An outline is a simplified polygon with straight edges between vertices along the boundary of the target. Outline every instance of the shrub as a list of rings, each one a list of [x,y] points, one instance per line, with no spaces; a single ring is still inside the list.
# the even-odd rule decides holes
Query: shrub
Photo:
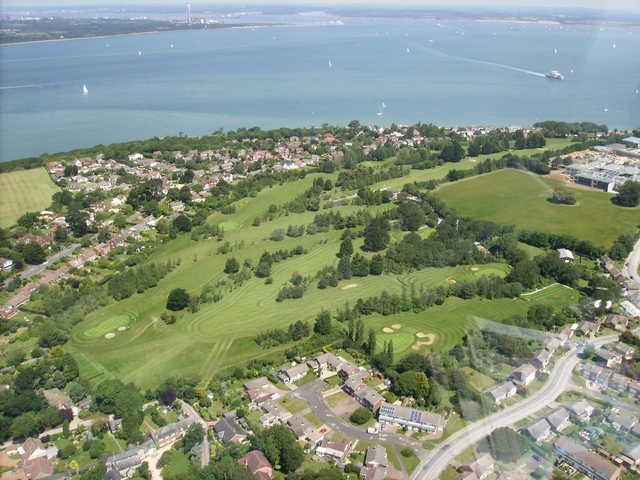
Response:
[[[172,311],[177,311],[181,310],[185,308],[189,305],[190,299],[189,295],[184,288],[177,288],[172,290],[169,294],[167,301],[166,308]]]
[[[354,424],[362,425],[368,422],[372,417],[371,411],[364,407],[360,407],[354,411],[350,417],[350,419]]]

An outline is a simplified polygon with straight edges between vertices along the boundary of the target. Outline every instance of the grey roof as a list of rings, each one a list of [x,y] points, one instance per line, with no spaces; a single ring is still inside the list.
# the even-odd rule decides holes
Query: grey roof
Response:
[[[219,439],[224,442],[228,442],[232,440],[235,436],[244,436],[246,435],[240,428],[235,421],[229,418],[224,417],[214,424],[214,429]]]
[[[526,427],[525,430],[533,439],[537,441],[543,439],[551,433],[551,428],[549,423],[543,417]]]
[[[388,461],[386,449],[380,445],[372,445],[367,448],[366,452],[366,456],[365,465],[371,465],[371,464],[388,466]]]
[[[568,420],[570,415],[568,410],[563,407],[558,407],[548,414],[546,417],[547,420],[552,427],[557,430],[560,426]]]

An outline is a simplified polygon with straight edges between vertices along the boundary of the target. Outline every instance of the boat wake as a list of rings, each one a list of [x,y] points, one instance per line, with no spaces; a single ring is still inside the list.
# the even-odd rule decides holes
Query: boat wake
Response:
[[[490,66],[521,73],[537,77],[544,78],[546,77],[544,73],[534,71],[511,65],[477,59],[456,55],[449,54],[431,47],[422,46],[423,49],[439,56],[456,60],[472,63],[483,65]]]
[[[57,85],[53,83],[45,83],[41,84],[34,84],[20,85],[0,86],[0,91],[3,90],[26,89],[31,88],[42,88],[55,85]]]

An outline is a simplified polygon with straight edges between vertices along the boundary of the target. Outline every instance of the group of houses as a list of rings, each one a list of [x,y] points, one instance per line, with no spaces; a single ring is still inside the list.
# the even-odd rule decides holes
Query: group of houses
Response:
[[[548,441],[555,435],[559,434],[571,426],[573,422],[581,424],[586,424],[590,421],[595,409],[588,401],[581,399],[562,406],[555,408],[544,416],[534,421],[524,428],[523,432],[536,442],[541,443]]]
[[[45,446],[41,440],[36,438],[27,438],[23,443],[10,446],[0,453],[0,480],[38,480],[52,475],[58,453],[58,449],[54,446]]]

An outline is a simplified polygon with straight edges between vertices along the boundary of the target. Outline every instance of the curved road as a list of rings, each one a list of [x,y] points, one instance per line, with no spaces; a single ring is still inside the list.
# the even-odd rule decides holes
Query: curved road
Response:
[[[637,289],[640,289],[640,274],[639,270],[640,264],[640,238],[636,243],[632,251],[627,258],[626,263],[625,261],[626,276],[634,281]]]
[[[495,429],[512,425],[532,414],[542,409],[557,398],[564,390],[571,386],[571,376],[573,370],[580,360],[577,349],[573,349],[556,361],[556,364],[547,381],[542,388],[516,404],[476,422],[457,432],[441,444],[429,452],[414,471],[411,479],[422,480],[433,480],[438,479],[443,470],[459,455],[486,436],[492,433]],[[605,337],[598,338],[589,343],[597,347],[617,340],[617,334]]]

